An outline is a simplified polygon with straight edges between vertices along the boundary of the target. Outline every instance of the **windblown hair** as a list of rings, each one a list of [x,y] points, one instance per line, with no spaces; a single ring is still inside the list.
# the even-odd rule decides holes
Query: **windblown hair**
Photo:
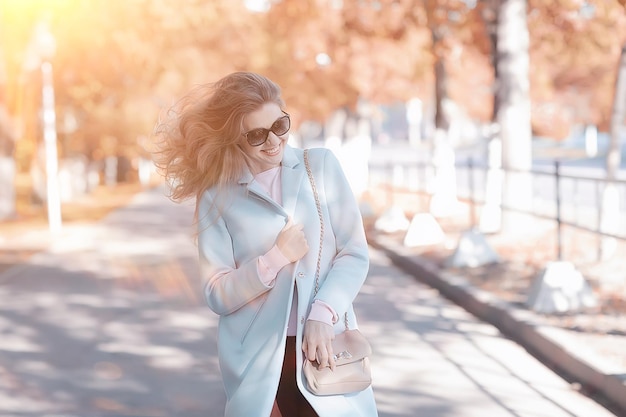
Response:
[[[201,85],[196,87],[169,109],[165,119],[157,124],[154,135],[157,139],[153,156],[157,167],[170,186],[170,198],[177,202],[194,197],[198,199],[205,190],[214,187],[222,189],[237,182],[244,171],[246,165],[244,153],[240,146],[243,137],[242,133],[244,116],[259,109],[264,103],[273,102],[284,108],[279,86],[265,77],[258,74],[247,72],[234,72],[214,83]]]

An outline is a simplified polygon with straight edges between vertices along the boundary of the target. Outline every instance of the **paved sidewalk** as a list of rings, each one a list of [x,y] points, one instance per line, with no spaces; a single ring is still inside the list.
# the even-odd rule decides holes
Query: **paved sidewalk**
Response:
[[[380,233],[373,232],[367,235],[370,243],[389,257],[393,263],[480,319],[494,326],[560,374],[565,376],[572,384],[617,414],[626,416],[626,368],[598,354],[597,346],[593,348],[585,345],[592,335],[581,335],[549,324],[542,316],[524,308],[501,300],[490,294],[475,287],[458,272],[442,269],[426,258],[415,254],[411,249],[404,247],[396,238]],[[593,335],[605,343],[611,343],[611,335]],[[594,343],[602,343],[596,339]]]
[[[44,251],[32,257],[28,263],[0,274],[0,417],[221,417],[225,401],[216,356],[216,317],[199,297],[196,254],[191,235],[192,206],[177,206],[167,200],[159,188],[138,195],[130,205],[111,214],[100,223],[66,230]],[[491,325],[479,320],[393,265],[382,250],[372,249],[371,272],[356,304],[362,329],[372,342],[374,385],[381,417],[474,417],[507,416],[516,417],[601,417],[614,415],[577,391]]]

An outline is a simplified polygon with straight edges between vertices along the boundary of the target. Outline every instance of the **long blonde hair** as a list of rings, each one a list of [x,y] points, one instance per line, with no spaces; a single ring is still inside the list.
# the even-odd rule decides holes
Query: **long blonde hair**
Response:
[[[245,115],[259,109],[264,103],[273,102],[284,108],[279,86],[264,76],[249,72],[234,72],[214,83],[200,85],[193,89],[168,110],[165,120],[158,122],[154,135],[157,139],[153,156],[157,167],[170,186],[170,196],[175,202],[194,197],[198,199],[206,189],[216,187],[223,189],[239,180],[245,168],[245,157],[239,145],[242,139],[242,123]]]

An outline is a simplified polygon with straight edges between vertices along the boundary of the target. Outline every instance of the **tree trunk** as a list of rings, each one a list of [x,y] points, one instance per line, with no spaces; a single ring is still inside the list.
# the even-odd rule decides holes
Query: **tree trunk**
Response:
[[[449,128],[450,124],[449,116],[446,111],[445,104],[448,99],[447,86],[447,76],[444,58],[442,57],[436,52],[434,67],[435,83],[435,129],[447,132]],[[434,34],[432,39],[435,39]],[[435,45],[435,51],[437,48]]]
[[[622,48],[616,79],[615,90],[611,120],[611,128],[610,143],[606,161],[607,179],[611,181],[616,179],[620,168],[621,161],[620,136],[626,112],[626,43]]]
[[[601,231],[611,233],[619,222],[620,211],[619,204],[619,193],[616,185],[613,181],[617,179],[621,163],[621,148],[620,137],[624,123],[623,123],[626,113],[626,43],[622,48],[616,79],[615,90],[611,120],[610,142],[606,160],[606,177],[607,181],[603,192],[601,205],[600,224]],[[600,257],[604,260],[608,258],[614,253],[616,246],[616,242],[614,238],[604,237],[601,243],[601,252]]]
[[[492,113],[490,126],[486,129],[487,145],[485,150],[488,168],[485,183],[485,199],[480,218],[479,230],[484,233],[495,233],[500,231],[502,226],[502,186],[503,182],[502,159],[502,146],[497,119],[499,106],[497,90],[497,83],[499,82],[497,62],[498,39],[497,35],[499,4],[499,0],[485,0],[482,4],[483,8],[481,14],[490,42],[490,61],[493,71],[494,89]]]
[[[532,205],[532,180],[529,173],[532,163],[530,106],[529,83],[529,36],[527,24],[527,9],[526,0],[499,0],[497,14],[496,87],[496,101],[497,105],[496,118],[502,145],[502,165],[506,173],[502,196],[504,208],[502,228],[504,232],[516,234],[529,231],[530,216],[521,214],[523,212],[530,212]]]
[[[427,10],[427,14],[428,24],[430,29],[432,42],[432,50],[434,57],[434,71],[435,93],[435,129],[447,132],[450,124],[449,116],[444,105],[448,99],[447,84],[447,75],[442,41],[443,41],[445,29],[444,23],[438,21],[432,13],[436,5],[428,5]]]
[[[1,102],[0,104],[0,221],[10,219],[14,217],[16,213],[16,195],[15,184],[16,166],[14,158],[14,146],[13,139],[10,134],[10,127],[8,124],[8,115]]]
[[[481,16],[486,29],[487,35],[489,40],[490,48],[489,60],[492,66],[495,86],[499,78],[498,73],[497,61],[496,59],[498,47],[498,35],[497,31],[498,27],[498,18],[499,4],[500,0],[485,0],[482,4]],[[491,118],[492,123],[496,123],[498,104],[498,97],[494,90],[493,104]]]
[[[442,43],[446,29],[446,22],[436,18],[433,12],[439,5],[431,3],[427,5],[427,16],[432,42],[432,51],[434,55],[435,103],[435,131],[432,139],[433,149],[432,159],[435,169],[435,176],[434,193],[431,198],[429,210],[434,217],[446,217],[455,213],[459,208],[457,196],[455,165],[455,154],[449,138],[450,118],[449,109],[448,87],[444,47]]]
[[[16,203],[15,180],[16,166],[14,158],[15,139],[9,114],[6,108],[5,97],[6,78],[4,70],[4,58],[2,49],[0,47],[0,221],[14,217],[16,213]]]

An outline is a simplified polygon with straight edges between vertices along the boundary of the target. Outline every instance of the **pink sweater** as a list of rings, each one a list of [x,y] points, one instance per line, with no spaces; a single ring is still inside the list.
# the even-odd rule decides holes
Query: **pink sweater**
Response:
[[[290,262],[275,244],[267,253],[259,257],[257,263],[257,268],[260,279],[264,284],[269,285],[274,281],[279,271]],[[281,166],[260,173],[255,176],[255,180],[268,194],[272,199],[280,205],[282,205],[281,190],[282,192],[281,171]],[[323,322],[332,325],[337,322],[338,316],[334,310],[326,303],[320,300],[314,300],[307,320],[314,320]],[[295,336],[297,323],[297,297],[295,290],[290,315],[287,332],[287,336]]]

